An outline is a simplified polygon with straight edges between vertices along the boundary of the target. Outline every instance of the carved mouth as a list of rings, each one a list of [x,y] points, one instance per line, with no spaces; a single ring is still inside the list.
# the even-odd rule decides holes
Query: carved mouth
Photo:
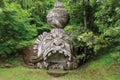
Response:
[[[70,52],[65,49],[58,49],[58,50],[54,48],[53,50],[49,51],[45,57],[43,57],[44,63],[45,66],[47,63],[47,68],[50,69],[64,69],[70,66],[70,62],[73,60],[71,60],[72,58],[72,54],[71,56]]]
[[[68,57],[68,60],[71,60],[71,55],[70,51],[68,51],[64,49],[61,49],[58,48],[50,50],[45,56],[44,54],[43,58],[44,60],[48,60],[46,59],[50,57],[50,56],[54,56],[56,54],[61,54],[66,57]]]

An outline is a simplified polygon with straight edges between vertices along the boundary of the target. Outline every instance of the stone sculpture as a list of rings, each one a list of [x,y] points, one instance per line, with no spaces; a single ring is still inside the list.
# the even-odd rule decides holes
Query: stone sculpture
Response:
[[[35,55],[31,57],[33,63],[35,63],[39,68],[43,68],[43,67],[48,69],[52,68],[50,69],[72,69],[77,67],[77,62],[74,57],[73,54],[71,41],[68,35],[63,29],[68,23],[69,21],[69,16],[67,12],[62,5],[62,3],[58,0],[55,5],[53,9],[51,10],[50,11],[47,16],[47,21],[49,25],[53,28],[50,33],[46,32],[42,33],[44,34],[39,35],[35,43],[33,48],[34,50]]]

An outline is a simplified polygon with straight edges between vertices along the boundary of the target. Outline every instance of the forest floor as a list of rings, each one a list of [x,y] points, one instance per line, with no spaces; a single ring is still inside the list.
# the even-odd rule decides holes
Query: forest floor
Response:
[[[60,77],[55,77],[48,75],[46,70],[42,69],[32,69],[19,65],[17,67],[9,68],[0,68],[0,80],[120,80],[120,65],[116,64],[115,64],[113,59],[111,59],[109,55],[105,55],[100,57],[99,57],[96,59],[88,62],[81,66],[77,69],[75,70],[71,70],[67,72],[69,73],[65,75]],[[13,62],[16,64],[18,64],[18,62],[16,61]]]

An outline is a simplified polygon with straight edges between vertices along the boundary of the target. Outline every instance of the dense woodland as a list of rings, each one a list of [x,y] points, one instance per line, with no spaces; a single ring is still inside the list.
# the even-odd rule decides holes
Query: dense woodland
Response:
[[[65,8],[68,12],[70,16],[70,20],[69,24],[65,27],[65,31],[69,33],[73,42],[74,47],[75,55],[79,60],[83,62],[90,58],[93,58],[102,54],[103,53],[108,54],[112,55],[110,56],[116,61],[114,62],[120,63],[120,1],[118,0],[62,0],[63,4]],[[53,8],[53,6],[56,1],[57,0],[0,0],[0,57],[7,57],[8,61],[15,57],[19,52],[21,50],[29,46],[34,44],[34,42],[38,35],[42,33],[44,31],[50,31],[50,27],[47,23],[46,18],[46,16],[49,10]]]

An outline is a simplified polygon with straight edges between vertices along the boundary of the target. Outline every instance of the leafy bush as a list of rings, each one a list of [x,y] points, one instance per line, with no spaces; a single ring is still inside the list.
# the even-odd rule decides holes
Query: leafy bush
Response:
[[[96,18],[95,23],[99,29],[100,35],[99,37],[103,40],[103,45],[109,49],[109,52],[108,53],[112,52],[111,53],[113,58],[118,62],[119,62],[120,56],[120,45],[119,47],[120,43],[120,33],[119,35],[120,31],[120,20],[119,18],[120,14],[120,10],[119,6],[120,4],[119,0],[106,0],[101,4],[99,5],[99,9],[95,14]]]
[[[72,32],[71,30],[69,27],[70,30],[67,30],[70,32],[71,31],[70,38],[71,36],[74,48],[74,51],[76,55],[77,58],[84,61],[89,58],[93,56],[93,54],[94,56],[96,52],[94,52],[94,48],[96,44],[97,41],[96,41],[98,37],[97,38],[97,34],[96,36],[93,32],[86,29],[83,28],[85,27],[78,26],[80,27],[75,27],[75,25],[72,29]]]
[[[27,10],[23,10],[20,6],[20,5],[13,3],[6,3],[4,7],[2,8],[0,8],[1,9],[0,14],[0,55],[5,56],[6,56],[16,53],[17,50],[25,47],[32,44],[34,40],[34,38],[37,34],[37,33],[35,25],[30,25],[30,20],[32,20],[32,18],[30,18],[31,14],[30,13],[29,14]]]
[[[100,53],[100,50],[109,49],[108,52],[109,54],[111,50],[112,52],[113,50],[115,60],[119,61],[118,59],[120,55],[118,53],[120,52],[120,48],[118,48],[120,44],[120,19],[119,21],[120,11],[119,4],[120,4],[118,0],[117,1],[113,0],[108,0],[104,1],[101,3],[95,3],[95,0],[92,0],[92,2],[90,4],[92,10],[91,15],[88,16],[93,18],[91,19],[89,19],[93,22],[89,25],[92,25],[92,27],[88,25],[86,30],[85,28],[84,30],[83,23],[80,22],[79,26],[78,24],[74,22],[75,24],[73,25],[72,23],[73,29],[72,31],[69,27],[74,46],[77,50],[77,54],[76,56],[80,58],[86,58],[86,60],[88,56],[92,56],[92,55]],[[77,19],[71,17],[73,21],[78,21],[78,20],[79,19],[79,21],[83,21],[82,19],[83,19],[83,16],[80,15],[84,14],[82,13],[79,14],[72,14],[72,16],[79,16]],[[81,8],[77,7],[75,7],[76,12],[73,10],[75,13],[77,13],[82,12],[78,10]],[[76,6],[78,6],[78,5],[77,3]],[[78,18],[80,17],[81,16],[82,18]],[[89,10],[86,11],[89,12]],[[90,22],[88,21],[87,21],[88,23]],[[80,7],[81,4],[79,5]],[[80,8],[78,9],[76,8]],[[67,31],[69,31],[68,29]],[[92,28],[89,28],[90,27]]]
[[[111,53],[111,55],[114,59],[116,62],[117,63],[119,63],[120,65],[120,52],[116,51],[115,53],[115,51]]]

